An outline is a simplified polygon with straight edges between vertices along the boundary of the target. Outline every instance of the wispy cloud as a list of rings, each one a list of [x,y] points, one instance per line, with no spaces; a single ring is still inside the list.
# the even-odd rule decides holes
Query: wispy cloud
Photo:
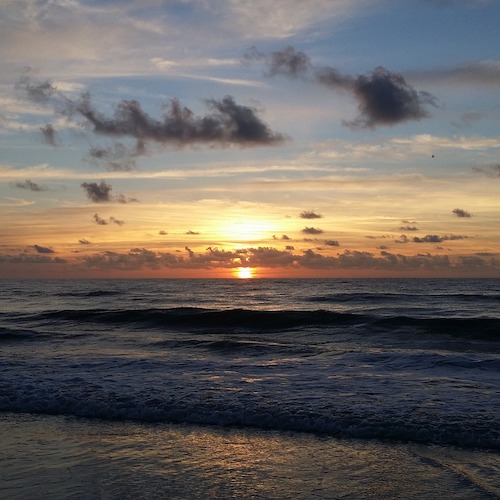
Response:
[[[496,177],[500,177],[500,163],[498,164],[489,165],[483,166],[477,166],[473,167],[473,171],[487,176],[488,177],[494,178]]]
[[[23,182],[17,182],[13,184],[16,188],[33,191],[34,192],[41,192],[46,191],[49,189],[48,188],[37,183],[33,182],[30,180],[26,180]]]
[[[471,86],[495,89],[500,85],[500,60],[486,60],[482,61],[474,61],[446,68],[434,68],[429,70],[416,72],[412,73],[412,77],[421,82],[434,83],[438,83],[457,86]]]

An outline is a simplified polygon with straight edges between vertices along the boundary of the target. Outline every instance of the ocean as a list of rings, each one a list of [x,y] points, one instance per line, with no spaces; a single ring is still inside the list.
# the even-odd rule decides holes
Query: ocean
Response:
[[[391,279],[248,279],[122,280],[0,281],[0,431],[4,437],[0,458],[0,498],[155,498],[500,498],[500,279],[465,280]]]

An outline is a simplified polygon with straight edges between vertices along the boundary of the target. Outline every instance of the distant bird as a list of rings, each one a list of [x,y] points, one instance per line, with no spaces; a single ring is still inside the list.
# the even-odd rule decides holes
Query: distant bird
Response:
[[[431,156],[431,158],[434,158],[435,157],[433,153]]]

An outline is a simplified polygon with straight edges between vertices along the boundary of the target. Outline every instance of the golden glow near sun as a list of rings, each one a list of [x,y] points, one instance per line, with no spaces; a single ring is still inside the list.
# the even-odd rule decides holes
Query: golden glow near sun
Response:
[[[272,224],[266,221],[255,220],[251,221],[244,221],[232,222],[223,227],[221,232],[229,239],[235,242],[243,242],[260,241],[265,240],[271,237],[275,229]]]
[[[253,269],[248,267],[240,267],[235,270],[235,271],[238,278],[243,279],[248,279],[253,277]]]

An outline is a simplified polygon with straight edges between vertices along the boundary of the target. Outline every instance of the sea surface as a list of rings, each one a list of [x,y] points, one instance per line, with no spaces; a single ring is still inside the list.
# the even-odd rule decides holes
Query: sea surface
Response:
[[[289,433],[362,442],[452,447],[487,458],[488,464],[478,458],[475,471],[488,466],[490,487],[500,466],[496,461],[500,447],[500,279],[471,280],[381,279],[362,280],[316,279],[155,280],[94,280],[0,281],[0,417],[30,415],[85,419],[87,427],[112,422],[145,427],[158,424],[212,426],[222,429],[247,429],[257,432]],[[498,483],[489,490],[500,492]]]

